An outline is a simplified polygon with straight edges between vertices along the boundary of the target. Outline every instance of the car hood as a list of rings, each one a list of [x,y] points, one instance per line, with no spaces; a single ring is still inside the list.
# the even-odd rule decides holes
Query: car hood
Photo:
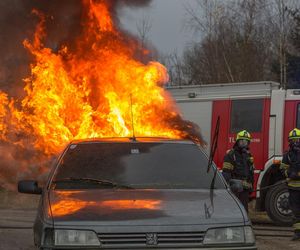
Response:
[[[100,225],[116,225],[121,226],[146,225],[186,225],[239,223],[244,223],[244,213],[237,202],[227,190],[215,190],[212,192],[209,190],[118,190],[107,189],[92,189],[94,190],[64,191],[51,190],[49,194],[50,205],[46,210],[50,217],[52,214],[54,224],[61,224],[62,222],[70,224],[76,224],[86,222],[91,222]]]

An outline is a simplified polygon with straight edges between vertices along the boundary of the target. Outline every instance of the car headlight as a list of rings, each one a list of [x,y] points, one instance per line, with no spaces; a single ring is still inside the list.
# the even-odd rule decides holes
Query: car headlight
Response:
[[[100,242],[95,232],[91,231],[77,230],[64,230],[58,229],[60,230],[55,230],[54,237],[55,242],[53,243],[57,246],[100,246]]]
[[[206,233],[203,243],[206,245],[221,244],[253,244],[255,243],[255,239],[252,228],[250,226],[246,226],[244,227],[235,227],[221,228],[209,229]]]

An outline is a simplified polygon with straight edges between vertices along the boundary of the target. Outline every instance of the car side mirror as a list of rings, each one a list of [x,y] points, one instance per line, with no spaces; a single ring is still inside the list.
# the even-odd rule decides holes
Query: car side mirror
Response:
[[[39,187],[37,181],[28,180],[18,181],[18,192],[22,193],[33,194],[42,194],[42,188]]]

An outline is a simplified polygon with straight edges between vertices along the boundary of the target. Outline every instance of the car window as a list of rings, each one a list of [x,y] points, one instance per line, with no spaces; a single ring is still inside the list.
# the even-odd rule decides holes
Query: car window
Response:
[[[130,186],[136,188],[169,188],[173,189],[180,188],[209,188],[213,175],[213,171],[207,172],[207,158],[197,145],[193,144],[171,143],[87,143],[85,144],[71,145],[63,157],[58,167],[53,180],[55,181],[67,178],[88,178],[106,180],[122,185]],[[217,174],[215,185],[216,188],[224,188],[224,184]],[[61,188],[70,185],[77,185],[73,183],[67,183],[56,186]]]
[[[249,99],[245,100],[233,100],[232,102],[231,113],[231,133],[237,133],[237,132],[245,129],[250,132],[261,132],[262,128],[263,105],[263,100],[261,99]]]
[[[297,113],[296,126],[299,130],[300,128],[300,104],[298,104],[297,107]]]

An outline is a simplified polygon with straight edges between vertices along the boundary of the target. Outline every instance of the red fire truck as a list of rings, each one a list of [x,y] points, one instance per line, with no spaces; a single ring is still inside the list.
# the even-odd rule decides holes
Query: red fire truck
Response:
[[[284,178],[279,168],[283,152],[288,149],[288,132],[296,127],[300,128],[300,90],[295,90],[291,89],[287,90],[281,89],[279,83],[273,82],[251,82],[247,83],[218,84],[176,87],[169,87],[167,88],[178,104],[185,119],[193,121],[200,126],[203,135],[208,144],[207,148],[209,148],[218,116],[220,116],[220,129],[218,147],[214,161],[221,170],[224,154],[234,145],[236,132],[246,129],[252,134],[251,151],[254,156],[255,169],[255,189],[258,189],[281,182]],[[276,224],[285,225],[289,225],[292,221],[291,212],[288,205],[288,194],[286,185],[282,184],[260,191],[253,192],[252,198],[256,198],[256,208],[260,211],[267,211],[268,215]]]

